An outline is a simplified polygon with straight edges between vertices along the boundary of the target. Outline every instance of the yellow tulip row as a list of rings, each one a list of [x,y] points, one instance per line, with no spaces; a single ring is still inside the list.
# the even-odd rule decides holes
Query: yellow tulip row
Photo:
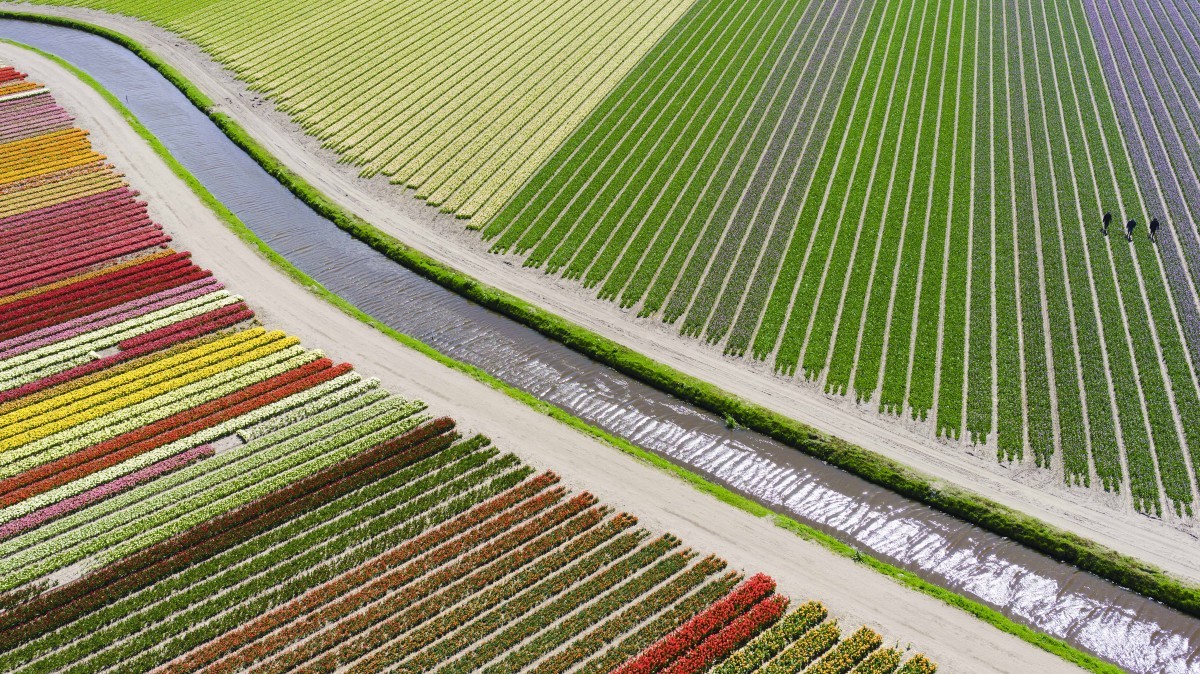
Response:
[[[0,430],[0,438],[6,437],[5,431],[9,425],[44,414],[52,410],[60,410],[77,401],[108,391],[117,389],[126,390],[133,386],[157,383],[151,377],[168,373],[170,369],[221,351],[227,348],[258,339],[267,333],[262,327],[256,327],[230,334],[212,342],[178,354],[151,362],[140,368],[113,375],[101,380],[65,391],[60,395],[41,401],[0,417]]]
[[[285,336],[283,332],[273,331],[229,350],[235,353],[247,347],[253,347],[232,357],[227,353],[217,352],[174,368],[165,375],[156,372],[153,376],[120,389],[121,397],[103,396],[107,400],[99,405],[88,399],[78,400],[61,412],[56,411],[14,424],[12,430],[4,429],[10,436],[0,440],[0,451],[10,449],[96,418],[114,410],[146,400],[299,343],[299,339]]]
[[[200,405],[257,381],[268,371],[276,372],[301,366],[321,356],[320,352],[308,351],[297,345],[203,379],[147,400],[121,408],[53,434],[0,453],[0,480],[85,449],[141,427]]]
[[[35,155],[40,151],[61,142],[87,143],[86,139],[87,133],[77,128],[70,128],[0,144],[0,170],[6,170],[9,163],[16,158]]]
[[[39,142],[33,147],[16,148],[12,151],[7,153],[0,150],[0,183],[10,183],[31,176],[96,161],[104,157],[93,150],[90,144],[82,134],[64,136],[57,132],[30,139]]]
[[[84,197],[125,186],[125,182],[120,174],[109,171],[94,171],[24,191],[21,197],[16,199],[5,199],[0,209],[0,218],[6,217]]]
[[[0,416],[58,396],[75,388],[86,386],[141,367],[160,359],[173,356],[221,338],[221,333],[199,337],[176,344],[162,350],[147,354],[59,384],[0,404]]]

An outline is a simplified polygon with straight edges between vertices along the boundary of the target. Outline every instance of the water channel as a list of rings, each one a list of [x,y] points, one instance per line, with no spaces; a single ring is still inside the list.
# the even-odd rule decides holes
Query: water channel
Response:
[[[383,322],[642,447],[688,467],[735,490],[935,583],[983,602],[1015,619],[1133,672],[1200,672],[1200,620],[1196,619],[853,476],[754,432],[729,430],[722,420],[595,362],[503,316],[480,307],[394,263],[313,212],[239,149],[170,83],[130,51],[98,36],[68,28],[0,19],[0,36],[53,53],[85,70],[120,99],[198,180],[273,248],[318,281]]]

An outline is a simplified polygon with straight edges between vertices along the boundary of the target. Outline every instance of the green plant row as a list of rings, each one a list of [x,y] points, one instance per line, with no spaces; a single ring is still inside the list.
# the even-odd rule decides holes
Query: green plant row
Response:
[[[463,582],[390,616],[371,630],[329,652],[312,663],[314,667],[329,667],[354,660],[386,644],[398,635],[411,634],[416,648],[427,637],[446,633],[490,608],[494,602],[504,601],[575,561],[607,545],[617,536],[616,546],[624,547],[631,539],[621,534],[637,521],[627,514],[619,514],[564,541],[552,540],[547,548],[542,540],[524,550],[512,560],[516,563],[495,563],[476,571]],[[403,644],[396,644],[395,655],[409,652]]]
[[[485,640],[461,657],[436,670],[446,674],[454,672],[462,674],[480,670],[486,664],[531,636],[539,633],[564,616],[612,589],[631,577],[646,575],[654,577],[686,562],[686,556],[678,555],[662,559],[671,548],[679,544],[678,540],[667,535],[647,545],[557,596],[547,592],[542,596],[532,595],[535,601],[545,603],[527,615],[520,617],[523,597],[519,597],[504,617],[509,622],[505,628],[493,637]],[[492,624],[476,624],[465,629],[473,639],[487,634]],[[563,638],[570,636],[566,634],[558,637]]]
[[[326,528],[337,526],[349,513],[362,512],[363,518],[383,516],[394,505],[405,503],[437,483],[424,478],[413,489],[408,487],[422,470],[446,482],[453,481],[458,473],[442,473],[448,462],[464,459],[454,470],[470,470],[496,452],[479,452],[477,457],[463,457],[477,450],[478,442],[461,444],[396,474],[357,494],[345,496],[335,502],[312,511],[266,533],[253,537],[234,547],[172,576],[159,580],[152,591],[145,589],[86,615],[66,628],[31,641],[12,651],[11,658],[23,661],[61,648],[57,667],[102,649],[140,631],[146,626],[140,620],[129,617],[146,612],[155,612],[158,603],[185,591],[192,594],[188,601],[206,600],[220,589],[219,582],[237,583],[266,569],[279,560],[312,549],[314,555],[332,556],[328,550],[318,551],[321,541],[337,531]],[[397,490],[393,498],[381,499],[375,488]],[[163,636],[171,636],[171,624],[160,623]],[[277,549],[293,540],[295,547],[288,552]],[[163,608],[168,616],[180,607]],[[261,559],[247,565],[246,561],[258,555]],[[222,579],[222,572],[235,574]]]
[[[799,607],[738,650],[713,670],[713,674],[752,674],[827,617],[827,610],[821,603],[813,601]]]
[[[718,601],[732,590],[741,579],[741,575],[734,572],[730,572],[711,580],[634,632],[583,664],[578,671],[587,674],[596,674],[612,672],[646,648],[672,632],[691,618]]]
[[[17,662],[51,652],[51,657],[37,662],[38,666],[94,668],[98,663],[121,664],[131,670],[147,670],[180,655],[342,573],[521,481],[531,470],[520,467],[512,456],[497,459],[495,450],[478,451],[481,443],[476,439],[447,450],[449,461],[435,457],[242,543],[221,554],[130,595],[3,657]],[[346,527],[347,517],[362,518],[356,526]]]
[[[586,606],[554,627],[539,634],[506,657],[482,670],[487,674],[500,674],[504,672],[518,672],[547,653],[552,652],[561,645],[575,640],[583,631],[628,608],[640,606],[648,592],[657,585],[673,577],[688,564],[695,554],[690,551],[684,551],[666,557],[633,579]]]
[[[793,237],[804,230],[786,226],[787,220],[799,210],[801,201],[808,193],[814,180],[817,163],[828,146],[830,133],[821,138],[809,138],[803,143],[789,143],[782,151],[777,167],[794,166],[788,181],[773,181],[764,188],[763,207],[772,204],[771,232],[762,248],[758,266],[750,280],[749,269],[738,265],[731,271],[730,280],[706,329],[707,341],[716,342],[728,331],[725,353],[743,356],[754,341],[753,357],[760,360],[768,357],[777,336],[778,324],[768,340],[765,336],[769,331],[759,329],[760,319],[766,327],[773,317],[764,313],[770,301],[783,294],[771,292]],[[839,19],[846,32],[840,51],[826,55],[834,61],[812,75],[810,82],[801,77],[801,87],[809,88],[811,99],[801,113],[799,125],[806,122],[818,128],[831,128],[839,106],[824,105],[825,101],[839,93],[835,84],[853,80],[848,75],[852,67],[861,67],[860,56],[873,42],[865,38],[884,12],[883,5],[873,4],[868,8],[858,5],[851,16],[849,6],[843,6],[844,13]],[[742,307],[734,320],[735,306],[744,299]],[[747,254],[752,246],[745,246],[742,254]],[[763,238],[756,235],[751,241],[758,242]],[[760,342],[756,335],[764,335]]]
[[[930,479],[898,463],[832,437],[675,370],[460,273],[404,245],[343,210],[281,164],[225,114],[212,111],[212,101],[153,52],[118,32],[77,20],[16,12],[0,12],[1,17],[43,22],[91,32],[126,47],[164,75],[228,135],[294,193],[321,214],[400,263],[486,307],[513,318],[628,375],[826,461],[870,481],[1022,543],[1053,558],[1067,562],[1191,614],[1200,616],[1200,589],[1181,582],[1162,571],[1002,505],[966,491],[934,484]],[[537,410],[677,476],[702,491],[754,515],[771,517],[778,525],[846,557],[856,557],[853,548],[794,519],[775,515],[760,505],[593,426],[470,365],[457,361],[414,339],[387,327],[320,285],[266,245],[186,171],[125,107],[90,76],[49,54],[111,103],[176,173],[241,238],[294,280],[351,316],[447,366],[467,374]],[[1111,666],[1058,640],[1036,632],[979,603],[929,583],[911,573],[862,555],[863,562],[915,589],[967,611],[997,627],[1093,671],[1115,671]]]
[[[533,671],[539,674],[560,674],[598,651],[605,645],[628,633],[634,634],[633,628],[684,597],[711,576],[724,568],[725,562],[712,555],[701,560],[631,605],[626,606],[621,612],[608,611],[608,618],[586,634],[573,640],[565,649],[541,662]]]
[[[811,663],[838,643],[841,636],[841,631],[836,620],[824,622],[805,634],[759,671],[763,674],[786,674],[803,670]]]
[[[344,405],[266,437],[116,496],[5,542],[4,589],[17,586],[94,554],[103,562],[112,561],[251,500],[368,447],[379,440],[402,433],[419,423],[413,406],[384,401],[358,409]]]

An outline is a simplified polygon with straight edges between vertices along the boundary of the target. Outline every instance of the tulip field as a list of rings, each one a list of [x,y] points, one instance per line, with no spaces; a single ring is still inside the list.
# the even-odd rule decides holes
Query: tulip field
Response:
[[[0,670],[87,672],[375,671],[426,672],[934,672],[935,664],[866,628],[846,632],[817,600],[793,605],[767,574],[745,575],[673,536],[639,527],[636,518],[563,486],[555,473],[536,471],[482,437],[459,434],[453,419],[428,415],[422,403],[402,398],[283,332],[261,326],[249,304],[176,248],[129,185],[45,89],[8,66],[0,78]]]

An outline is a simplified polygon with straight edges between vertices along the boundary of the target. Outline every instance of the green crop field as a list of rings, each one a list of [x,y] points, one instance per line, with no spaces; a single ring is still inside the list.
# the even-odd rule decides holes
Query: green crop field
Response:
[[[779,372],[804,377],[886,411],[933,419],[939,434],[994,443],[1003,459],[1030,454],[1040,466],[1060,465],[1068,482],[1129,488],[1136,506],[1157,511],[1162,501],[1184,508],[1193,501],[1191,458],[1200,447],[1195,373],[1155,244],[1142,236],[1127,243],[1119,227],[1128,217],[1148,222],[1082,9],[1075,1],[1034,4],[993,0],[908,0],[893,2],[742,3],[701,0],[483,230],[497,250],[525,254],[525,262],[598,288],[598,294],[721,346],[726,353],[771,361]],[[1108,237],[1100,231],[1105,210],[1119,218]]]
[[[928,435],[991,447],[1002,461],[1028,461],[1059,473],[1065,483],[1119,490],[1138,510],[1191,512],[1200,462],[1199,314],[1200,243],[1192,223],[1200,209],[1200,176],[1187,158],[1200,151],[1193,114],[1164,111],[1200,109],[1200,19],[1181,2],[1161,2],[1139,19],[1119,0],[702,0],[438,3],[287,0],[283,5],[232,1],[64,0],[151,20],[193,41],[366,176],[382,173],[480,230],[487,247],[578,283],[640,316],[658,318],[736,359],[766,361],[778,374],[883,413],[919,420]],[[1152,217],[1168,223],[1160,237],[1147,236]],[[1141,223],[1127,239],[1123,223]]]

